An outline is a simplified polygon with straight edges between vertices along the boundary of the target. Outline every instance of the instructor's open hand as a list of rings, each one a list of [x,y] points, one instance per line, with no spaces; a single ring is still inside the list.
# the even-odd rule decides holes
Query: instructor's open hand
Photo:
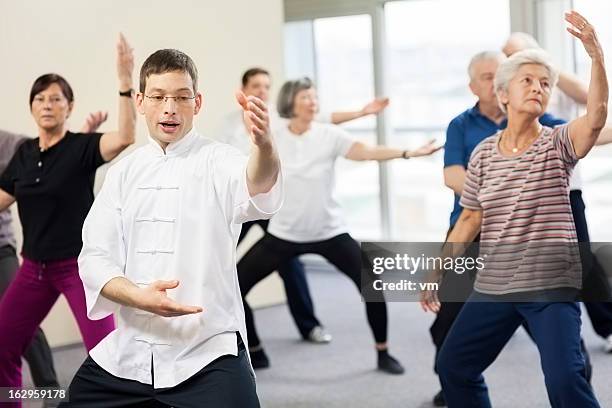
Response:
[[[167,296],[166,290],[176,288],[179,284],[179,280],[167,281],[163,281],[159,280],[152,283],[148,286],[141,289],[139,296],[137,308],[165,317],[173,317],[191,314],[199,313],[204,310],[198,306],[189,306],[180,304]]]
[[[260,99],[254,96],[246,96],[241,92],[236,92],[236,98],[243,110],[244,120],[248,130],[252,143],[257,146],[265,146],[271,144],[270,127],[268,109],[265,103]]]

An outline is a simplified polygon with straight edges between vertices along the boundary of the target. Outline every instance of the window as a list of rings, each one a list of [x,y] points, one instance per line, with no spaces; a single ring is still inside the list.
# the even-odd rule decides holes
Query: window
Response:
[[[566,70],[574,71],[587,84],[590,78],[590,60],[579,40],[573,40],[569,33],[563,31],[567,25],[564,21],[563,12],[568,9],[575,9],[594,25],[608,63],[612,54],[612,27],[609,23],[609,17],[612,13],[612,3],[588,0],[556,1],[549,0],[541,5],[538,14],[539,32],[545,32],[549,35],[541,39],[541,45],[552,54],[555,61],[563,60],[565,55],[570,55],[569,62],[562,65]],[[609,159],[612,152],[612,145],[595,147],[585,159],[581,160],[582,189],[584,199],[586,203],[586,213],[591,240],[595,242],[603,242],[611,240],[611,235],[608,227],[612,222],[612,214],[609,210],[612,206],[612,197],[609,192],[612,191],[612,164]],[[559,45],[559,38],[566,39]],[[608,73],[609,79],[612,72],[608,67]]]
[[[474,54],[487,50],[499,50],[510,32],[510,15],[508,1],[502,0],[431,0],[427,1],[402,1],[386,3],[384,10],[388,61],[386,77],[387,86],[392,102],[390,106],[391,128],[387,143],[393,146],[414,148],[434,138],[441,144],[445,139],[445,130],[450,120],[474,104],[476,100],[469,90],[467,68],[469,61]],[[406,161],[392,161],[389,179],[392,210],[392,238],[396,240],[442,241],[449,226],[449,217],[453,203],[453,193],[443,185],[443,152],[434,156]]]
[[[432,138],[444,143],[445,129],[451,119],[474,104],[475,100],[468,88],[467,65],[472,55],[483,50],[499,50],[510,31],[509,0],[410,0],[385,3],[383,17],[387,49],[382,50],[386,58],[385,84],[391,100],[388,115],[390,121],[387,138],[387,145],[403,148],[414,148]],[[338,165],[337,192],[348,220],[351,232],[358,238],[372,240],[382,238],[381,211],[390,211],[391,236],[384,239],[441,241],[445,234],[453,201],[452,192],[444,186],[442,152],[432,157],[406,161],[396,160],[389,165],[389,175],[381,188],[377,163],[354,163],[339,159]],[[314,76],[318,86],[322,111],[358,109],[374,97],[373,24],[369,14],[287,22],[285,30],[285,45],[286,71],[289,78],[305,75]],[[342,125],[357,139],[372,143],[376,142],[376,120],[370,117]],[[381,191],[389,191],[390,209],[380,207]]]
[[[371,20],[369,15],[358,15],[287,23],[285,27],[286,40],[285,47],[287,78],[293,78],[305,75],[314,77],[317,84],[321,112],[359,109],[374,97],[373,82]],[[377,163],[361,163],[353,162],[340,158],[337,163],[336,193],[344,211],[351,233],[360,238],[377,239],[381,237],[378,168]],[[371,143],[376,143],[375,118],[363,118],[342,125],[355,139]],[[304,53],[310,56],[310,61],[306,61],[301,57]]]

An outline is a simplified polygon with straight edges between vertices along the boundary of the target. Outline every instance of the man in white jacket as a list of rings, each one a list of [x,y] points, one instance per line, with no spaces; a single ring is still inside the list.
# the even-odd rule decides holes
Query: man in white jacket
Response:
[[[254,378],[248,358],[244,316],[236,272],[236,244],[242,222],[272,216],[282,203],[282,186],[278,154],[270,134],[267,108],[259,98],[239,96],[249,128],[253,148],[248,159],[233,147],[201,137],[193,127],[193,118],[202,108],[202,94],[197,91],[197,70],[191,58],[176,49],[155,51],[142,65],[137,103],[139,112],[145,116],[149,132],[149,142],[111,168],[86,220],[83,231],[83,249],[79,258],[80,273],[85,287],[88,315],[93,320],[116,313],[117,329],[100,342],[77,372],[70,386],[68,406],[106,407],[124,405],[145,406],[163,403],[170,406],[259,407]]]

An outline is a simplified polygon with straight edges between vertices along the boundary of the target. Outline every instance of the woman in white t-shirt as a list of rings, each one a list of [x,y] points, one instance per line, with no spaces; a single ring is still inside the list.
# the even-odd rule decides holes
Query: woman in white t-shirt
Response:
[[[303,265],[297,256],[279,265],[278,272],[283,282],[288,301],[289,310],[299,332],[304,340],[314,343],[330,343],[332,337],[316,316]],[[238,109],[226,116],[218,133],[220,141],[227,143],[237,148],[246,155],[250,155],[251,145],[249,131],[245,122],[243,109]],[[271,81],[269,71],[259,67],[254,67],[245,71],[241,79],[241,91],[247,96],[255,96],[268,104]],[[318,113],[315,120],[324,123],[332,123],[337,124],[370,115],[377,114],[387,107],[389,102],[388,98],[374,98],[359,110],[351,111],[337,111],[330,113]],[[254,225],[258,225],[265,233],[267,229],[269,220],[257,220],[243,224],[238,241],[238,245]],[[280,125],[286,125],[287,119],[280,118],[275,108],[269,111],[271,128],[275,129]],[[252,364],[255,369],[268,367],[269,363],[263,354],[255,354],[252,359]]]
[[[238,264],[238,272],[243,299],[254,285],[263,279],[284,262],[297,256],[308,253],[320,254],[355,283],[360,291],[362,286],[365,290],[367,318],[374,335],[378,355],[378,368],[386,373],[401,374],[404,370],[401,364],[388,354],[387,347],[387,310],[382,293],[367,289],[373,286],[367,282],[362,282],[361,271],[362,253],[359,245],[349,234],[340,206],[334,197],[335,161],[340,156],[356,161],[373,160],[379,161],[428,155],[439,149],[432,142],[414,151],[403,150],[380,146],[371,146],[355,141],[341,128],[330,124],[322,124],[314,121],[318,108],[317,94],[313,84],[307,77],[283,84],[277,103],[279,116],[290,120],[273,131],[281,160],[284,180],[285,200],[282,208],[271,220],[266,235],[245,254]],[[244,299],[249,341],[252,357],[256,358],[266,357],[254,327],[252,311]]]

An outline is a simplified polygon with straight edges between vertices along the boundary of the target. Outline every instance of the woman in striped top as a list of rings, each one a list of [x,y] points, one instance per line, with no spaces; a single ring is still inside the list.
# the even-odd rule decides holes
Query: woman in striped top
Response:
[[[517,53],[501,64],[496,73],[495,87],[500,105],[508,117],[507,129],[482,141],[472,153],[460,205],[465,208],[447,241],[455,243],[469,242],[481,232],[481,256],[485,258],[485,266],[477,275],[474,293],[459,315],[448,335],[438,357],[437,365],[449,407],[491,407],[482,373],[495,359],[520,324],[526,321],[538,346],[550,403],[554,407],[599,407],[598,403],[585,377],[585,361],[580,349],[580,309],[574,298],[581,286],[580,265],[576,235],[568,195],[569,178],[576,163],[590,151],[606,121],[608,90],[603,54],[593,27],[577,12],[569,12],[564,19],[572,26],[567,31],[581,41],[592,62],[591,76],[586,114],[566,125],[552,129],[540,126],[538,119],[545,111],[558,75],[542,51],[528,50]],[[424,309],[436,312],[439,306],[436,292],[424,292],[421,303]],[[447,245],[444,252],[451,254],[458,252]]]

